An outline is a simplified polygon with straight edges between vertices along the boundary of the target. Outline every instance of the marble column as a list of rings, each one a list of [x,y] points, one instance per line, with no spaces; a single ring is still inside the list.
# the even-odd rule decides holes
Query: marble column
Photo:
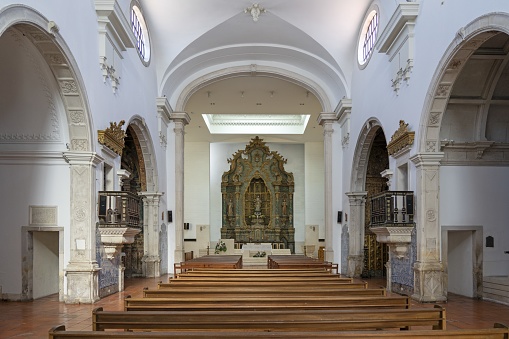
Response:
[[[161,274],[160,265],[161,261],[160,252],[160,239],[159,208],[160,198],[163,194],[159,192],[139,192],[138,194],[143,197],[143,220],[144,248],[144,255],[142,259],[142,269],[144,277],[159,277]]]
[[[184,218],[184,126],[190,123],[190,118],[188,114],[184,112],[174,112],[170,114],[170,119],[174,124],[175,158],[175,210],[173,214],[173,220],[175,227],[175,243],[174,262],[177,263],[184,261],[184,234],[183,230]]]
[[[99,300],[99,281],[98,277],[100,269],[96,260],[96,239],[97,205],[96,166],[104,160],[94,152],[64,152],[63,156],[70,166],[70,202],[71,206],[70,217],[70,225],[68,233],[70,240],[70,259],[65,271],[67,279],[67,288],[64,302],[73,304],[82,303],[93,303]]]
[[[332,262],[334,261],[333,238],[333,233],[332,190],[332,133],[334,132],[333,123],[337,122],[337,118],[336,113],[321,113],[318,118],[318,123],[324,128],[324,168],[325,172],[324,185],[325,198],[324,202],[325,214],[325,250],[324,257],[326,261]]]
[[[364,190],[363,192],[354,192],[346,193],[349,199],[350,207],[349,230],[349,245],[347,263],[348,261],[347,275],[356,278],[360,277],[363,269],[364,255],[364,243],[365,211],[365,205],[367,194]]]
[[[443,153],[419,153],[409,158],[416,165],[416,199],[415,203],[416,209],[415,214],[417,241],[417,260],[414,265],[414,292],[412,298],[421,302],[429,302],[446,301],[446,296],[444,277],[444,268],[440,260],[440,235],[441,233],[439,221],[439,173],[440,161],[444,155]]]

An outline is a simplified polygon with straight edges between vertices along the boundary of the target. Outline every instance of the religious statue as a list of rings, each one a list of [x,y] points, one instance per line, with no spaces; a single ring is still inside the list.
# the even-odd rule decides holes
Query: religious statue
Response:
[[[233,216],[233,210],[234,208],[232,199],[230,196],[230,198],[227,205],[227,215],[229,216]]]
[[[286,196],[283,200],[282,205],[282,215],[286,216],[287,214],[287,205]]]
[[[259,194],[255,199],[254,205],[254,209],[255,213],[257,212],[261,212],[261,200]]]

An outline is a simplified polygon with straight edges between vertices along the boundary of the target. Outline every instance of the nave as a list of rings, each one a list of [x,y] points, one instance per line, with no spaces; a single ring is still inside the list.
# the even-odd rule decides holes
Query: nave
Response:
[[[171,277],[167,275],[156,278],[138,278],[126,279],[124,291],[104,298],[94,304],[85,304],[79,305],[65,304],[58,301],[58,295],[49,296],[30,302],[0,302],[0,338],[47,338],[49,329],[54,326],[60,324],[65,325],[67,330],[83,331],[92,329],[92,310],[98,307],[102,307],[108,311],[121,311],[124,307],[124,297],[130,295],[134,298],[143,297],[143,288],[156,289],[159,281],[167,281]],[[453,294],[449,294],[447,303],[441,304],[447,311],[447,331],[462,329],[491,328],[495,322],[504,323],[509,323],[509,306],[491,302],[473,299]],[[384,279],[368,279],[368,288],[377,288],[386,284]],[[411,308],[433,308],[432,304],[421,304],[411,300]],[[388,296],[397,294],[388,293]]]

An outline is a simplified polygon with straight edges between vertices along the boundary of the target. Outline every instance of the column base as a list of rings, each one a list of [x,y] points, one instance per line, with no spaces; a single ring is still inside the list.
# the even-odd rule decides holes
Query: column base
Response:
[[[414,263],[414,294],[410,297],[413,299],[420,302],[443,302],[447,301],[447,293],[445,289],[444,278],[445,276],[443,266],[440,262],[425,263],[419,262]]]
[[[161,260],[159,256],[146,256],[142,258],[142,267],[143,273],[145,277],[158,277],[161,275],[160,270],[160,266]]]
[[[68,304],[78,304],[83,303],[90,304],[99,300],[99,281],[98,277],[100,269],[96,263],[75,263],[77,262],[69,264],[65,271],[67,279],[67,291],[64,302]]]
[[[347,275],[350,277],[356,278],[360,278],[362,273],[364,257],[363,255],[349,255],[347,259],[348,260],[348,264]]]
[[[330,262],[332,263],[334,260],[334,250],[332,249],[325,249],[324,253],[324,257],[325,261]]]

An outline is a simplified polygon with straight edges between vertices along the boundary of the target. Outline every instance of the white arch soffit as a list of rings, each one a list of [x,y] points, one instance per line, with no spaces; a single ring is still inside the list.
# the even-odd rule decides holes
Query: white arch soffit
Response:
[[[452,87],[456,79],[466,62],[479,46],[494,35],[500,32],[509,34],[509,14],[496,12],[483,15],[472,21],[458,31],[454,39],[445,52],[439,63],[431,80],[430,86],[426,96],[426,103],[424,104],[420,122],[418,144],[416,149],[420,152],[439,152],[440,148],[439,133],[440,133],[441,123],[447,105]]]
[[[351,179],[351,185],[350,190],[353,192],[360,192],[365,190],[364,185],[366,176],[370,150],[377,130],[380,129],[384,130],[379,120],[374,117],[370,117],[364,124],[357,141],[353,157]]]
[[[231,78],[251,75],[251,65],[243,65],[241,66],[227,66],[221,69],[210,72],[200,76],[196,76],[191,80],[184,83],[185,87],[176,91],[170,102],[175,102],[175,111],[183,111],[188,101],[193,94],[200,89],[214,82]],[[334,106],[331,103],[331,94],[313,80],[301,74],[280,68],[269,66],[257,65],[256,72],[258,76],[272,77],[291,82],[308,90],[316,96],[320,103],[324,112],[332,112]]]
[[[62,37],[58,32],[58,29],[51,29],[51,22],[40,13],[34,9],[25,5],[11,5],[0,10],[0,35],[3,35],[8,28],[15,26],[15,28],[25,33],[32,39],[32,34],[37,34],[39,39],[47,39],[51,46],[57,47],[53,49],[42,50],[41,44],[34,44],[46,61],[54,76],[64,105],[67,118],[71,151],[95,151],[95,146],[92,127],[93,123],[88,103],[86,99],[87,97],[83,80],[79,72],[79,68],[69,48]],[[65,77],[59,77],[57,74],[62,73],[62,69],[66,69],[68,72]],[[27,25],[36,31],[32,31],[21,25]],[[57,73],[56,66],[59,70]]]
[[[140,115],[135,115],[128,122],[127,126],[132,126],[136,134],[142,150],[144,164],[145,166],[145,171],[147,187],[147,192],[154,192],[158,191],[158,169],[152,141],[153,140],[144,119]]]

